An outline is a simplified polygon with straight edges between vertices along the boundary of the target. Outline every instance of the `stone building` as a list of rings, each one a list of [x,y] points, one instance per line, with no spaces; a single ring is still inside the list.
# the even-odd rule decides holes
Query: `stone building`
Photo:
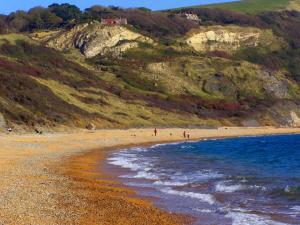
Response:
[[[127,25],[128,23],[126,18],[111,18],[109,19],[101,19],[101,24],[106,25]]]

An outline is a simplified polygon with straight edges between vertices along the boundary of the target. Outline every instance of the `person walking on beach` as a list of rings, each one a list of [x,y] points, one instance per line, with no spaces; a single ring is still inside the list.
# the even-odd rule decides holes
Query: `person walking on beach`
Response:
[[[186,138],[186,131],[183,132],[183,137]]]
[[[154,131],[154,135],[157,136],[157,129],[155,127]]]

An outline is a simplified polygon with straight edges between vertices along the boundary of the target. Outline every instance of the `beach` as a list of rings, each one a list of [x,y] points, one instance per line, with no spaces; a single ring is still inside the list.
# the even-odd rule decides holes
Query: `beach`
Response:
[[[22,134],[6,134],[0,135],[0,145],[0,224],[187,224],[192,222],[192,218],[164,211],[154,206],[152,202],[137,195],[135,191],[123,185],[101,169],[101,165],[108,152],[130,146],[168,142],[184,141],[183,134],[184,130],[190,135],[190,140],[199,140],[209,138],[219,138],[243,136],[300,133],[300,128],[281,128],[263,127],[261,128],[229,128],[209,129],[159,129],[156,137],[152,129],[102,130],[92,132],[86,131],[77,131],[66,133],[50,133],[42,135]]]

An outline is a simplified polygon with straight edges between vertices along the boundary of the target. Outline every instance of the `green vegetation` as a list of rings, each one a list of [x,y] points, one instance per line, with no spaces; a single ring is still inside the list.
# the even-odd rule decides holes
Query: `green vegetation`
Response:
[[[192,8],[196,7],[207,8],[216,8],[245,13],[256,14],[261,12],[272,11],[276,11],[283,10],[287,9],[292,1],[293,0],[242,0],[240,1],[236,1],[227,3],[215,4],[200,6],[193,6]],[[300,1],[298,0],[294,0],[296,3],[300,5]]]
[[[7,43],[10,44],[15,45],[17,41],[21,41],[32,42],[30,38],[22,34],[10,33],[12,34],[2,35],[0,37],[0,45]]]
[[[253,119],[263,125],[274,124],[286,124],[290,111],[297,111],[300,93],[300,13],[293,11],[277,11],[291,6],[290,1],[246,0],[241,2],[214,5],[202,8],[193,8],[161,12],[153,12],[146,8],[130,9],[96,6],[82,11],[71,4],[54,4],[46,8],[37,7],[25,12],[18,11],[7,16],[0,16],[0,83],[0,112],[11,126],[36,127],[46,127],[69,126],[84,127],[92,121],[98,128],[160,126],[196,126],[241,125],[244,120]],[[71,37],[69,50],[61,52],[45,47],[49,38],[55,38],[57,34],[82,23],[113,17],[126,17],[133,30],[151,38],[154,42],[142,43],[119,55],[103,54],[87,59],[76,47],[75,41]],[[208,32],[216,38],[207,39],[207,48],[197,49],[187,43],[187,38],[199,31],[199,25]],[[181,13],[194,13],[202,20],[197,22],[188,20]],[[123,40],[117,46],[127,42]]]

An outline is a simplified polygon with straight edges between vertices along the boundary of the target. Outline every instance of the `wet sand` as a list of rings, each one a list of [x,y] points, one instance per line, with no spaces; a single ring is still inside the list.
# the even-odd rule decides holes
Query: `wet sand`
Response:
[[[157,138],[153,134],[153,129],[131,129],[129,130],[101,130],[93,132],[79,131],[71,133],[61,133],[38,135],[0,135],[0,224],[125,224],[182,224],[191,222],[190,218],[166,212],[155,207],[151,202],[136,195],[134,191],[125,187],[101,171],[101,161],[105,159],[107,152],[118,148],[149,143],[171,142],[184,140],[182,136],[183,129],[159,129]],[[187,130],[193,139],[215,138],[253,135],[300,133],[300,129],[284,128],[221,128],[219,129],[201,129]]]

